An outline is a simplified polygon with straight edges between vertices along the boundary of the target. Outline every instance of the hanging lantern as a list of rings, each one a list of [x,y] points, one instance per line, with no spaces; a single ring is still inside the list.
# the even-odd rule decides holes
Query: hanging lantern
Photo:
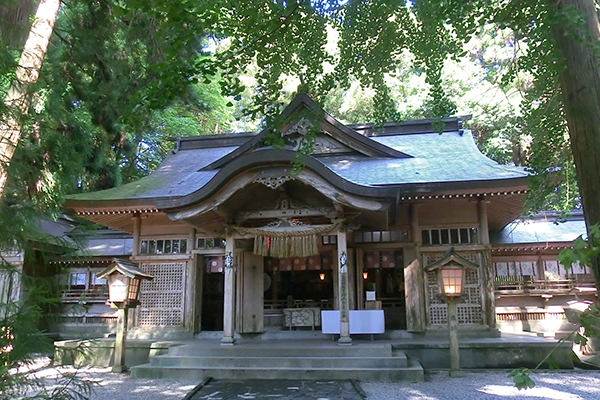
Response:
[[[96,276],[101,279],[107,279],[109,290],[109,302],[118,307],[136,307],[138,304],[140,285],[141,280],[152,280],[153,276],[145,273],[141,270],[133,263],[124,260],[114,259],[110,266]]]

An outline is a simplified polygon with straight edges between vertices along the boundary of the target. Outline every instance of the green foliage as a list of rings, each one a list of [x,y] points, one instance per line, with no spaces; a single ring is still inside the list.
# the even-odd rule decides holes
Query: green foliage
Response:
[[[579,333],[576,333],[575,337],[573,339],[573,343],[581,346],[585,346],[587,344],[588,340],[588,339]]]
[[[527,368],[520,368],[513,370],[509,373],[509,377],[512,377],[515,385],[519,390],[523,389],[527,389],[535,387],[535,382],[530,378],[531,370]]]
[[[600,224],[588,227],[589,236],[585,240],[582,235],[575,239],[571,248],[563,249],[556,258],[566,269],[571,268],[573,264],[592,265],[592,260],[600,255]]]
[[[166,152],[164,136],[213,133],[226,129],[234,111],[226,107],[227,100],[221,95],[214,58],[204,50],[216,17],[213,9],[207,10],[206,5],[180,4],[176,7],[164,7],[158,2],[73,0],[64,4],[59,15],[49,51],[46,57],[29,114],[22,124],[26,128],[17,152],[15,163],[21,164],[10,173],[13,195],[20,198],[33,196],[41,187],[39,182],[52,181],[42,187],[59,189],[58,197],[65,192],[109,188],[141,177],[154,169]]]
[[[583,335],[588,338],[591,337],[600,337],[600,307],[597,305],[591,305],[590,307],[580,314],[579,318],[580,320],[580,324],[584,329]]]
[[[17,202],[9,198],[0,203],[0,219],[3,223],[0,232],[0,400],[21,398],[40,399],[78,400],[88,398],[93,388],[92,383],[81,378],[76,371],[56,371],[52,379],[40,376],[40,372],[53,365],[54,347],[52,337],[47,335],[49,318],[61,303],[61,288],[54,277],[61,272],[57,264],[50,264],[51,256],[72,250],[73,243],[50,235],[41,228],[41,222],[48,219],[54,208],[50,208],[43,202],[22,201]],[[11,263],[23,259],[24,267],[18,266]]]
[[[536,194],[528,203],[531,209],[577,207],[578,197],[564,120],[557,91],[557,69],[548,25],[561,17],[547,3],[530,0],[519,2],[440,0],[414,3],[362,1],[262,1],[169,2],[129,0],[72,0],[63,5],[38,87],[38,102],[27,126],[39,126],[38,139],[23,138],[27,148],[19,158],[35,170],[25,178],[16,180],[15,188],[26,187],[29,195],[39,181],[51,180],[65,192],[107,188],[139,178],[154,169],[168,151],[166,137],[192,134],[219,133],[230,127],[240,131],[265,118],[264,126],[271,124],[294,93],[287,87],[302,84],[306,91],[340,119],[351,123],[447,116],[458,112],[475,115],[470,124],[482,150],[499,162],[526,165],[538,174],[534,180]],[[234,99],[237,109],[225,107],[229,100],[218,93],[219,88]],[[522,95],[525,100],[522,110],[515,98]],[[61,152],[67,168],[58,167]],[[245,122],[231,124],[234,115]]]
[[[573,312],[577,311],[577,322],[572,321],[569,317],[569,321],[575,324],[575,328],[567,335],[559,340],[553,349],[538,364],[533,370],[526,368],[518,368],[513,370],[509,373],[509,377],[513,377],[514,384],[519,390],[524,389],[535,387],[535,382],[531,379],[530,375],[536,371],[546,363],[550,369],[554,369],[558,368],[558,364],[554,356],[554,351],[564,342],[572,340],[574,344],[585,345],[590,337],[596,337],[600,336],[600,306],[593,304],[584,311],[570,310]],[[579,333],[583,327],[583,335]]]

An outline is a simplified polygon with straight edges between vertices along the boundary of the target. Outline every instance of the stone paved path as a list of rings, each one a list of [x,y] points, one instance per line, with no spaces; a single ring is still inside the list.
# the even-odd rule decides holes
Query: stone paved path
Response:
[[[243,400],[247,399],[266,400],[288,399],[293,400],[362,400],[363,398],[350,381],[326,381],[284,380],[211,380],[197,392],[187,399],[192,400]]]

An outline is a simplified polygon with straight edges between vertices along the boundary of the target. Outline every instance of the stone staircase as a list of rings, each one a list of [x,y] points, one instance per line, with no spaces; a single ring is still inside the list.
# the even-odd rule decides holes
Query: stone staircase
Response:
[[[180,346],[170,347],[168,354],[151,357],[150,363],[131,368],[131,376],[135,378],[176,378],[201,379],[209,377],[216,379],[304,379],[308,380],[337,379],[351,379],[363,381],[409,381],[418,382],[424,380],[424,370],[417,360],[409,359],[403,351],[394,350],[389,343],[361,342],[356,341],[350,346],[338,346],[336,342],[322,341],[253,341],[227,346],[220,345],[218,341],[197,340]]]

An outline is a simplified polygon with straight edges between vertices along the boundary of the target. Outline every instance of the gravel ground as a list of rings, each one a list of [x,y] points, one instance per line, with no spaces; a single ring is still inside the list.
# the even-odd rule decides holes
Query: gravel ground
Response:
[[[507,372],[467,372],[463,377],[451,378],[444,372],[428,374],[425,383],[391,383],[361,382],[360,386],[367,395],[367,400],[446,400],[493,399],[504,400],[521,399],[538,400],[545,399],[568,400],[600,400],[600,371],[561,371],[536,373],[532,377],[536,383],[536,388],[520,391],[513,386],[512,379],[507,376]],[[164,379],[157,380],[145,379],[132,379],[126,374],[114,374],[105,369],[85,369],[79,372],[86,378],[96,382],[96,389],[90,400],[180,400],[197,385],[199,381]],[[336,400],[334,399],[318,399],[322,400]]]
[[[550,372],[536,373],[531,376],[536,384],[535,388],[520,391],[513,386],[512,378],[507,377],[507,372],[469,372],[459,378],[451,378],[445,373],[434,373],[427,376],[426,383],[372,383],[362,382],[361,386],[367,395],[367,400],[441,400],[445,399],[460,400],[476,399],[478,400],[493,399],[505,400],[520,399],[593,400],[600,400],[600,371],[595,371]]]

